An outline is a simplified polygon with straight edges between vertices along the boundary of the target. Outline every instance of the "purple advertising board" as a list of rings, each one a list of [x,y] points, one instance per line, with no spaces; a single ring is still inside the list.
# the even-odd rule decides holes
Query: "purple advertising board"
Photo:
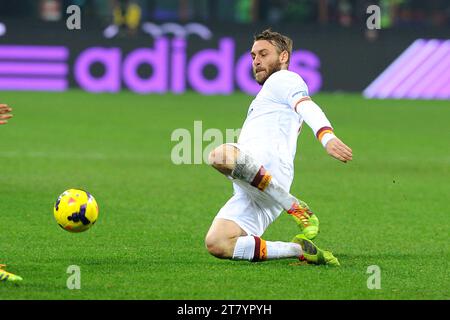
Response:
[[[118,46],[91,46],[83,48],[77,52],[72,52],[68,46],[54,46],[18,45],[4,44],[0,45],[0,90],[23,90],[64,91],[69,88],[69,79],[74,79],[75,85],[86,91],[98,93],[105,92],[115,93],[125,89],[141,94],[156,94],[171,93],[180,94],[190,89],[203,94],[230,94],[237,90],[253,95],[259,91],[260,86],[254,81],[251,70],[251,57],[249,52],[237,52],[235,40],[229,36],[218,39],[217,46],[199,50],[188,57],[187,50],[189,45],[187,39],[160,37],[154,41],[152,46],[135,48],[127,52]],[[311,51],[300,49],[292,53],[290,69],[303,77],[312,93],[318,92],[322,86],[321,63],[317,54]],[[152,71],[150,75],[144,76],[137,71],[144,65],[149,66]],[[103,71],[100,76],[92,72],[92,66],[101,64]],[[216,71],[214,77],[206,77],[204,71],[212,66]]]

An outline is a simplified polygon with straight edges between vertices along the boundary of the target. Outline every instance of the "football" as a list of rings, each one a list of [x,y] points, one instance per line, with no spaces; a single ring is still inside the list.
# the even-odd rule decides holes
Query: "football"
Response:
[[[97,203],[94,197],[88,192],[78,189],[70,189],[63,192],[58,198],[54,206],[54,216],[59,226],[67,231],[76,233],[85,231],[95,224],[97,220],[99,211]]]

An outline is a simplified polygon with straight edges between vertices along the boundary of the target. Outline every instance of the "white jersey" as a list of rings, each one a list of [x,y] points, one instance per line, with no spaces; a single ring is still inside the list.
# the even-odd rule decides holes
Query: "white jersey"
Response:
[[[265,82],[262,88],[250,106],[238,140],[238,143],[255,154],[264,159],[268,157],[276,157],[288,167],[293,175],[293,164],[296,152],[297,142],[298,135],[303,121],[301,117],[295,110],[295,105],[301,98],[309,95],[307,86],[303,79],[296,73],[286,70],[281,70],[272,74]]]
[[[331,135],[332,130],[331,125],[321,109],[310,100],[307,86],[303,80],[298,74],[286,70],[282,70],[272,74],[266,81],[258,94],[250,106],[237,143],[233,145],[243,151],[251,153],[258,162],[266,168],[283,189],[289,190],[293,180],[294,172],[293,164],[296,152],[298,135],[303,121],[308,124],[320,141],[327,139],[325,135]],[[247,234],[261,236],[272,222],[282,213],[283,209],[281,205],[273,200],[269,195],[252,186],[248,183],[230,176],[235,192],[233,196],[221,209],[216,217],[236,222]]]

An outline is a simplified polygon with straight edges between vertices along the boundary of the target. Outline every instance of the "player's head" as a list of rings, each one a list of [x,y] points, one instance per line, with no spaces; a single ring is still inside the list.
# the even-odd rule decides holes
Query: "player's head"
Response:
[[[253,73],[256,81],[262,86],[269,76],[275,72],[283,69],[287,69],[289,65],[292,48],[293,43],[291,39],[279,33],[267,29],[254,37],[254,42],[251,51],[253,62]]]

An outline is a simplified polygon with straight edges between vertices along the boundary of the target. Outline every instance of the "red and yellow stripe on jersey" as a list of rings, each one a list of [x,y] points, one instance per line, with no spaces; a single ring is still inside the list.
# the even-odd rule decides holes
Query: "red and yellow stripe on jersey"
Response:
[[[258,172],[255,176],[251,183],[251,185],[257,188],[262,191],[264,191],[267,187],[269,184],[272,178],[272,176],[267,172],[263,166],[261,166]]]
[[[255,262],[259,261],[263,261],[267,259],[267,250],[266,241],[258,237],[254,236],[255,242],[255,246],[254,255],[252,261]]]

